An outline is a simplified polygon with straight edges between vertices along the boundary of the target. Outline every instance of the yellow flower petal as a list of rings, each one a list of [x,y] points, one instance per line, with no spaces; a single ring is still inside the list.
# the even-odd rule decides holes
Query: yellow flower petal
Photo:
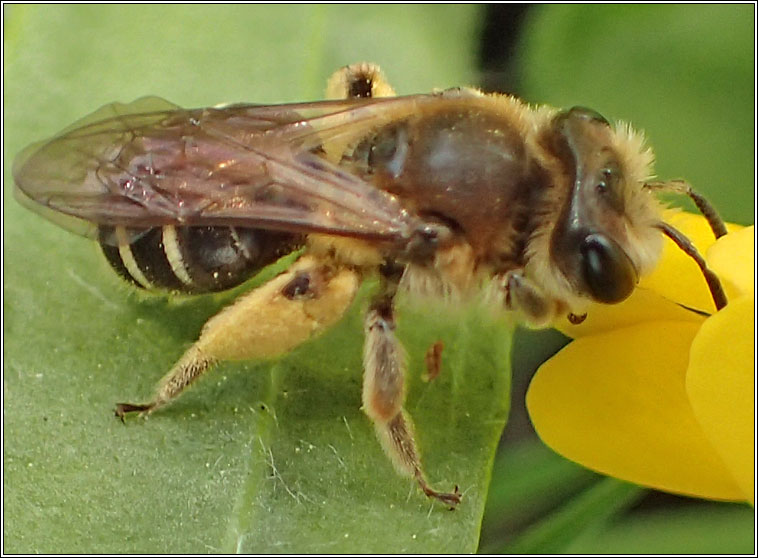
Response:
[[[671,300],[689,307],[712,313],[715,308],[705,280],[696,263],[671,241],[664,238],[663,251],[659,264],[651,274],[642,278],[639,286],[654,291]],[[703,256],[716,239],[704,217],[686,212],[666,211],[663,218],[688,237]],[[728,224],[728,231],[740,230],[741,226]]]
[[[599,304],[593,304],[587,311],[587,317],[581,324],[573,325],[569,322],[567,317],[563,317],[552,326],[568,336],[574,338],[592,335],[641,323],[653,321],[681,321],[703,323],[703,316],[686,309],[650,290],[637,288],[628,299],[621,303],[613,305]]]
[[[710,267],[719,275],[730,298],[754,293],[755,279],[755,231],[754,226],[750,226],[721,238],[707,250],[707,260]]]
[[[754,394],[755,385],[754,374],[754,345],[755,335],[753,318],[754,300],[752,296],[731,301],[724,309],[705,321],[692,343],[686,386],[695,415],[706,434],[743,491],[744,498],[754,504],[755,431]]]
[[[533,423],[541,438],[559,453],[594,470],[636,483],[681,494],[720,499],[743,499],[742,492],[702,431],[690,406],[685,389],[685,375],[690,344],[698,329],[698,324],[682,322],[653,322],[576,340],[540,368],[532,382],[527,397],[527,405]]]

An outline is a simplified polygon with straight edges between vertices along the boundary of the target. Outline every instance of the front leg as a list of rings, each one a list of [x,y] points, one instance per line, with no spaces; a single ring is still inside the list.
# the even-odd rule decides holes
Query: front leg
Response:
[[[437,499],[453,508],[462,500],[457,486],[452,494],[435,491],[426,481],[415,440],[412,420],[403,407],[405,396],[405,357],[403,349],[396,337],[393,302],[402,268],[388,266],[383,269],[381,290],[374,298],[365,317],[364,326],[365,332],[364,359],[363,410],[373,422],[379,439],[385,452],[401,475],[414,478],[427,496]]]
[[[497,283],[503,297],[505,307],[509,310],[513,310],[521,314],[528,325],[539,328],[549,326],[554,320],[559,312],[559,302],[546,296],[540,287],[523,274],[523,270],[518,269],[509,271],[497,277]]]

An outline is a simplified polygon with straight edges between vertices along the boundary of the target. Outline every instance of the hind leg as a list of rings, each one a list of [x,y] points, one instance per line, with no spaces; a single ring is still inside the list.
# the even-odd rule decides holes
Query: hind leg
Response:
[[[116,415],[122,418],[129,412],[151,412],[177,398],[186,387],[220,361],[248,360],[275,357],[283,354],[322,332],[338,321],[349,307],[360,284],[360,277],[356,271],[331,264],[307,254],[295,262],[290,269],[242,297],[208,321],[203,328],[200,337],[184,354],[159,384],[152,400],[144,404],[119,403],[116,408]]]

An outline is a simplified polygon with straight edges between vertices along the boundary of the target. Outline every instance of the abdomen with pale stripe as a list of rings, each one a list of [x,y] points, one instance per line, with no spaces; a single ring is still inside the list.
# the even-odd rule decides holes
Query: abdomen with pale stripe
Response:
[[[102,250],[110,264],[123,278],[139,287],[151,290],[166,290],[186,293],[197,294],[226,290],[242,283],[264,267],[301,246],[301,237],[288,233],[248,228],[215,226],[197,227],[164,226],[138,231],[121,227],[100,227],[100,243]]]

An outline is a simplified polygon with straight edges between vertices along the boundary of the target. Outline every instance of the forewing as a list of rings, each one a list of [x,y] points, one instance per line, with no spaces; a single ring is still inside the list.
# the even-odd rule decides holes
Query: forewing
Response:
[[[316,232],[392,241],[405,240],[417,224],[394,196],[349,173],[317,154],[326,143],[358,139],[370,128],[413,113],[417,97],[384,100],[340,101],[270,106],[238,105],[209,109],[185,110],[155,97],[141,99],[129,105],[114,104],[104,107],[47,142],[30,146],[16,158],[13,171],[19,199],[43,215],[76,232],[93,236],[98,225],[121,225],[138,228],[166,225],[231,225],[299,232]]]

